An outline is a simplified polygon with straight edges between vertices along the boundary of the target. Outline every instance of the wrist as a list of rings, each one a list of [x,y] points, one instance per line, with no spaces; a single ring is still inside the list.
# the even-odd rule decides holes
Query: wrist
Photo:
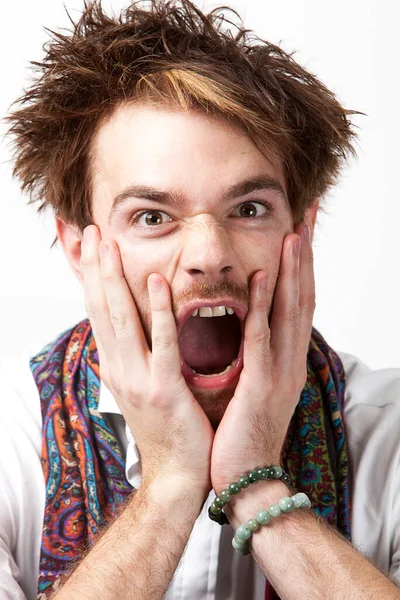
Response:
[[[142,487],[149,501],[165,505],[189,503],[195,506],[203,504],[209,493],[211,487],[204,485],[194,485],[193,481],[180,476],[172,476],[158,475],[158,476],[143,479]]]
[[[311,507],[310,499],[303,493],[292,494],[291,489],[282,482],[276,482],[275,491],[280,493],[273,499],[271,493],[254,493],[247,503],[243,502],[231,507],[229,516],[230,522],[235,530],[235,535],[232,541],[233,548],[241,555],[246,555],[255,550],[255,558],[267,543],[268,547],[273,543],[280,543],[282,535],[286,538],[290,530],[296,531],[300,524],[305,524],[315,520],[307,509]],[[293,512],[297,514],[291,518],[286,518]]]
[[[273,504],[277,504],[280,499],[286,496],[292,496],[294,492],[284,483],[279,480],[268,480],[262,481],[246,489],[240,494],[234,497],[230,503],[223,508],[232,526],[235,528],[254,516],[260,509],[266,509]]]

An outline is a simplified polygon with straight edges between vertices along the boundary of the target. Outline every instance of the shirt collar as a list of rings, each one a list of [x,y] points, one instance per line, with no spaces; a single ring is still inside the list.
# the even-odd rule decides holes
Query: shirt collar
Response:
[[[134,489],[138,489],[141,484],[141,469],[140,454],[133,435],[127,423],[125,423],[125,433],[127,444],[126,448],[125,467],[125,472],[127,479]],[[104,383],[100,379],[100,384],[98,410],[101,413],[109,413],[123,416],[113,395]]]

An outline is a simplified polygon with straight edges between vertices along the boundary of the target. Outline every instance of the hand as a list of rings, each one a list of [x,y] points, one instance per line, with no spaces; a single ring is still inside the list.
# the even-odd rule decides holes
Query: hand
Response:
[[[190,486],[197,487],[205,494],[210,488],[210,459],[213,436],[213,430],[205,414],[187,386],[181,371],[176,325],[171,306],[171,296],[168,284],[161,275],[152,274],[148,281],[152,320],[152,352],[148,347],[134,299],[124,277],[118,244],[113,240],[108,241],[109,251],[100,261],[99,256],[100,232],[96,226],[90,225],[85,230],[85,239],[82,243],[81,268],[87,314],[90,320],[99,355],[101,379],[112,393],[135,438],[141,456],[143,481],[149,481],[161,475],[171,486],[177,481],[186,481]],[[155,289],[154,282],[159,282],[159,290]]]
[[[313,257],[311,241],[304,236],[305,225],[301,222],[294,231],[300,234],[301,242],[300,259],[293,254],[292,250],[299,235],[287,234],[283,245],[280,269],[274,299],[270,328],[268,321],[268,304],[274,290],[262,287],[263,282],[267,282],[265,272],[259,271],[253,276],[250,287],[250,305],[245,325],[244,338],[244,364],[237,387],[215,435],[211,463],[211,479],[213,487],[217,494],[244,473],[256,467],[280,463],[281,454],[289,425],[307,378],[307,357],[315,305],[315,288],[313,268]]]

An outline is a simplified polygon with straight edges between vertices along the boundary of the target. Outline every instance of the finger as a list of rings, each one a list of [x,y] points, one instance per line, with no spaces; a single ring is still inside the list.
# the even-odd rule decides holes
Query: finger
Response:
[[[275,292],[271,321],[271,350],[274,362],[279,368],[280,372],[292,372],[298,350],[299,322],[300,313],[299,304],[299,252],[296,248],[296,242],[300,243],[300,236],[291,234],[285,237],[283,246],[280,267]]]
[[[99,354],[105,356],[105,348],[111,355],[115,350],[115,333],[110,321],[108,305],[101,278],[101,271],[98,247],[100,239],[100,233],[98,229],[95,225],[90,225],[84,229],[84,238],[81,245],[80,269],[81,273],[84,292],[86,310],[93,332]]]
[[[315,308],[315,284],[314,267],[313,252],[310,232],[310,228],[303,222],[300,227],[295,231],[301,235],[302,241],[300,256],[299,278],[300,288],[299,306],[300,308],[299,334],[299,351],[298,355],[299,361],[299,367],[304,366],[304,360],[306,360],[311,336],[312,326]]]
[[[108,319],[114,331],[116,340],[116,350],[123,365],[125,373],[131,373],[133,369],[140,374],[146,367],[150,353],[135,302],[124,275],[120,254],[118,246],[114,240],[109,240],[100,244],[101,277],[108,306],[109,314]]]
[[[264,271],[258,271],[252,278],[250,286],[250,295],[249,310],[246,317],[244,333],[244,352],[243,356],[245,372],[249,375],[251,381],[255,382],[258,387],[262,378],[266,376],[266,367],[269,363],[270,349],[270,331],[268,321],[268,308],[270,299],[272,295],[272,291],[268,289],[268,280]]]
[[[170,384],[173,380],[178,381],[181,377],[181,371],[180,356],[176,324],[172,310],[170,288],[164,278],[158,274],[151,274],[148,279],[148,286],[152,318],[152,378],[154,386],[159,389]]]

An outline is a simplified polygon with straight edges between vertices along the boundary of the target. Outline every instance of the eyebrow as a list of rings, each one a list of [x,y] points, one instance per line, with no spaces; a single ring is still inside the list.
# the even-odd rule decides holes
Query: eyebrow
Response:
[[[189,202],[186,197],[180,192],[164,191],[158,190],[150,186],[142,185],[131,185],[115,197],[108,218],[109,225],[110,224],[125,202],[130,199],[134,198],[156,202],[172,206],[176,208],[180,208]],[[221,194],[219,201],[238,198],[260,190],[271,190],[277,192],[284,202],[287,208],[290,208],[288,199],[285,190],[279,181],[269,176],[260,176],[247,179],[231,186]]]

